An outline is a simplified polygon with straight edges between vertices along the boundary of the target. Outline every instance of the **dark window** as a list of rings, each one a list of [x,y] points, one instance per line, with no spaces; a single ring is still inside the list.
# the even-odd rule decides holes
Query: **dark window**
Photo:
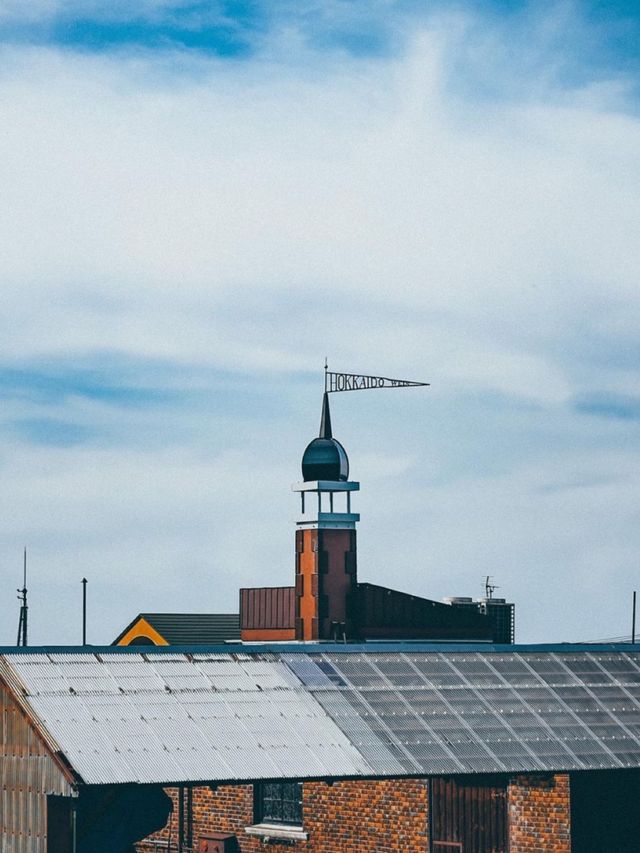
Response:
[[[302,782],[265,782],[254,785],[255,807],[255,818],[257,822],[277,823],[302,826]]]
[[[356,574],[356,551],[346,551],[345,554],[345,571],[347,574],[354,575]]]

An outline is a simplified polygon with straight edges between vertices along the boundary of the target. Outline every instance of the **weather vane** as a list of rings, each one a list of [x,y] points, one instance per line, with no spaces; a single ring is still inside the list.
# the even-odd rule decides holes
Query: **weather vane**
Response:
[[[386,388],[419,387],[429,386],[429,383],[406,380],[393,379],[386,377],[338,372],[329,371],[327,358],[325,361],[324,369],[325,387],[325,393],[365,390]]]

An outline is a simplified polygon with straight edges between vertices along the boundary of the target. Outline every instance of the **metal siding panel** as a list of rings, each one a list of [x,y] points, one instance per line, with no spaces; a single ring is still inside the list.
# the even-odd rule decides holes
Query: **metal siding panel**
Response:
[[[0,686],[0,809],[0,850],[44,853],[46,842],[46,795],[51,792],[68,796],[72,793],[69,785],[49,754],[44,744],[36,734],[6,689]]]
[[[286,621],[290,626],[294,626],[295,622],[295,617],[296,597],[294,588],[289,588],[285,596],[286,610]]]
[[[275,587],[273,588],[253,588],[242,591],[243,599],[242,614],[242,625],[244,629],[255,630],[290,629],[294,627],[295,613],[295,587]]]
[[[247,616],[247,590],[244,588],[240,588],[239,593],[239,619],[241,632],[245,628],[245,624]]]

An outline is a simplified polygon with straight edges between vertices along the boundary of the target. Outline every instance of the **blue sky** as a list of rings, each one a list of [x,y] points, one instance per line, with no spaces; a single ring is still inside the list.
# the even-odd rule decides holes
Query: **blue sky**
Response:
[[[633,3],[378,3],[10,2],[0,3],[0,166],[3,191],[0,200],[0,466],[4,483],[0,521],[0,643],[14,641],[22,545],[29,546],[33,642],[73,642],[79,638],[80,579],[89,578],[92,641],[107,642],[140,610],[234,611],[239,585],[290,583],[295,502],[290,491],[304,446],[317,430],[324,357],[334,368],[427,380],[429,390],[335,396],[333,427],[350,454],[353,475],[362,482],[359,577],[431,597],[480,594],[486,573],[517,606],[521,641],[594,639],[627,634],[631,592],[640,582],[639,427],[640,120],[638,106],[640,12]]]
[[[616,2],[523,2],[519,0],[483,0],[477,3],[455,2],[363,2],[356,0],[326,3],[310,2],[155,2],[128,3],[79,0],[26,4],[8,0],[0,12],[0,32],[6,44],[54,45],[63,49],[98,53],[136,50],[155,53],[170,51],[182,51],[239,61],[251,59],[273,41],[274,34],[288,29],[309,47],[325,54],[347,54],[358,58],[392,56],[402,52],[407,33],[431,22],[436,15],[467,16],[473,11],[476,35],[480,42],[488,32],[501,35],[500,52],[509,57],[512,68],[531,72],[554,52],[554,71],[569,78],[586,80],[596,75],[637,72],[639,15],[637,4],[628,0]],[[462,53],[460,67],[469,57]],[[485,75],[490,76],[491,68],[485,66]],[[524,42],[530,50],[520,50]]]

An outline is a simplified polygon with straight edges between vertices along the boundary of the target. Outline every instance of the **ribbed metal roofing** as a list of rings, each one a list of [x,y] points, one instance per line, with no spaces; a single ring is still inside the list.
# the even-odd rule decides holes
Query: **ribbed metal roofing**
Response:
[[[425,775],[455,773],[556,771],[576,769],[640,767],[640,651],[600,648],[508,649],[454,651],[399,645],[397,651],[328,646],[224,650],[171,650],[148,653],[126,649],[93,651],[22,651],[0,656],[0,672],[59,746],[80,777],[87,783],[237,781],[270,778]]]
[[[286,665],[270,656],[114,653],[92,654],[20,654],[4,657],[13,677],[5,679],[15,688],[17,678],[23,698],[84,782],[91,784],[136,782],[140,783],[356,775],[370,771],[356,749]]]
[[[317,653],[306,656],[287,655],[287,662],[378,773],[387,773],[387,757],[377,760],[373,754],[382,747],[391,751],[405,773],[415,774],[620,768],[640,766],[640,654],[636,652],[473,652],[415,653]],[[353,735],[353,727],[360,727],[359,735]]]
[[[239,614],[204,614],[182,613],[140,613],[121,633],[115,641],[116,643],[142,618],[148,623],[171,645],[183,645],[206,644],[216,645],[229,640],[240,640],[240,633]]]

